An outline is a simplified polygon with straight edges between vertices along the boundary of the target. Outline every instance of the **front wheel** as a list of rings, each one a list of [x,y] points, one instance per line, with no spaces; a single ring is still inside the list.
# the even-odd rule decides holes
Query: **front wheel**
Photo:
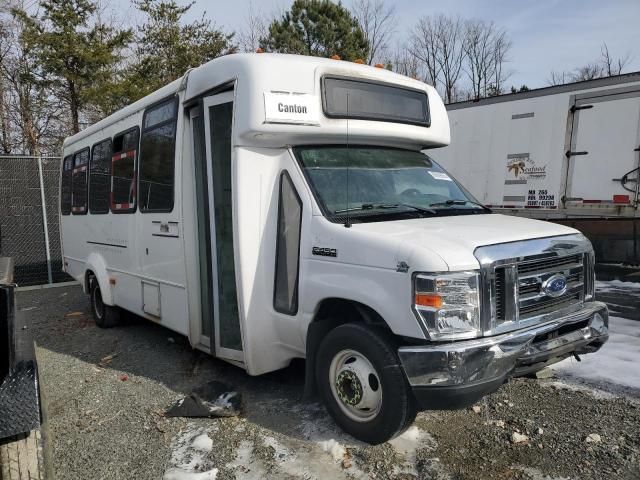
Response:
[[[346,324],[338,327],[328,333],[319,346],[316,363],[316,380],[325,404],[330,414],[341,428],[359,440],[373,444],[382,443],[398,435],[412,423],[416,415],[413,397],[399,363],[395,349],[382,331],[360,324]]]
[[[96,325],[101,328],[111,328],[119,324],[120,318],[120,311],[115,307],[104,304],[98,281],[94,278],[92,278],[90,291],[91,305],[92,312]]]

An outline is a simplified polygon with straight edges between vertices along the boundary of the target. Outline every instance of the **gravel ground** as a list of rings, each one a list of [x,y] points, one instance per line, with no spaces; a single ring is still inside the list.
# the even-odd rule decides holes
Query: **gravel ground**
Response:
[[[98,329],[90,317],[88,300],[77,286],[18,292],[18,308],[28,313],[37,343],[43,395],[46,403],[54,468],[58,479],[184,479],[279,478],[322,479],[326,478],[541,479],[571,478],[575,479],[640,478],[640,391],[601,391],[552,379],[515,379],[470,410],[422,413],[407,432],[391,442],[373,447],[357,442],[340,431],[319,404],[302,401],[304,371],[300,364],[262,377],[250,377],[237,368],[191,349],[186,339],[149,322],[132,318],[123,326],[109,330]],[[202,383],[215,379],[231,384],[243,395],[244,411],[240,417],[220,419],[192,419],[164,418],[163,413],[167,406]]]

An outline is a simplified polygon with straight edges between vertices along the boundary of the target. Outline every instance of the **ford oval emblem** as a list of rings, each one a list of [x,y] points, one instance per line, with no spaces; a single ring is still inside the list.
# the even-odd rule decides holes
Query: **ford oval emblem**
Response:
[[[551,297],[557,297],[562,295],[566,292],[567,288],[567,281],[565,276],[560,274],[556,274],[547,279],[542,285],[542,291],[546,294]]]

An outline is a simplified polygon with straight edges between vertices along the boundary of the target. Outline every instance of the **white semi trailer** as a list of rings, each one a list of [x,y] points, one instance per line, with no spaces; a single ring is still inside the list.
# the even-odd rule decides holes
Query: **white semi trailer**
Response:
[[[640,72],[556,86],[448,105],[451,134],[451,146],[431,152],[433,157],[446,168],[483,203],[495,210],[504,213],[559,222],[579,229],[591,239],[599,261],[640,263],[640,229],[638,169],[640,165]]]

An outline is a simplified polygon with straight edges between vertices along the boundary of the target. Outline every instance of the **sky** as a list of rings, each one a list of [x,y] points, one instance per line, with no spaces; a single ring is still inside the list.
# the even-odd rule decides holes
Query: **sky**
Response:
[[[610,52],[615,58],[630,55],[631,59],[624,72],[640,71],[640,0],[396,0],[384,0],[390,5],[394,5],[398,22],[395,36],[397,43],[401,44],[420,16],[442,13],[492,21],[507,30],[513,43],[507,68],[513,73],[506,83],[518,86],[525,84],[531,88],[547,86],[551,71],[569,71],[599,58],[602,43],[606,42]],[[246,23],[250,0],[196,0],[188,15],[193,19],[204,14],[227,31],[243,29]],[[252,0],[254,10],[271,14],[285,11],[291,4],[293,0]],[[109,4],[116,9],[119,16],[123,14],[134,22],[136,13],[128,0],[109,0]],[[348,6],[352,0],[343,0],[343,4]],[[176,0],[181,4],[186,4],[186,0]]]

